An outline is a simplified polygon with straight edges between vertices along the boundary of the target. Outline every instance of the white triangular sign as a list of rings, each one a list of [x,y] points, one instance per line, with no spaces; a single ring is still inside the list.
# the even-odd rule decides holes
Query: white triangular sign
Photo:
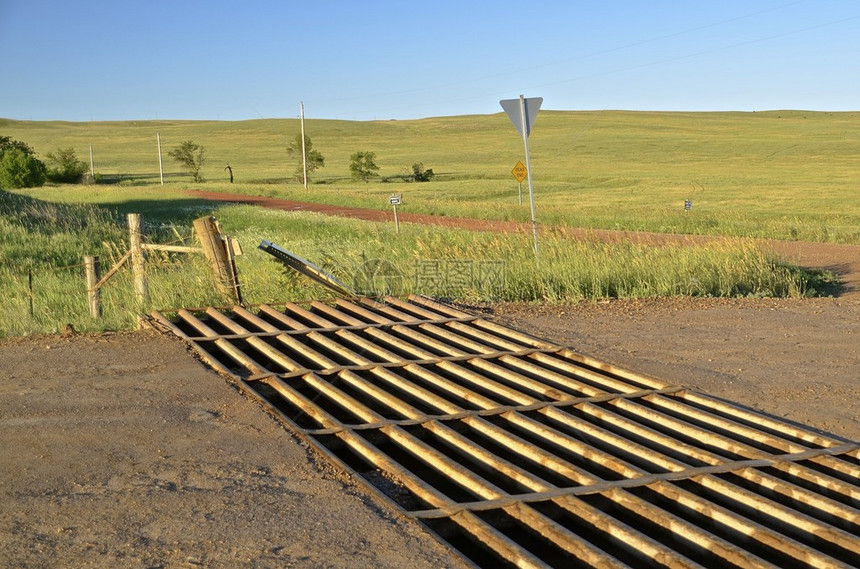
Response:
[[[543,101],[543,97],[537,97],[533,98],[524,98],[521,105],[521,99],[500,100],[501,106],[517,129],[521,136],[528,137],[537,114]],[[522,107],[525,107],[525,122],[523,119]],[[525,126],[525,134],[523,131]]]

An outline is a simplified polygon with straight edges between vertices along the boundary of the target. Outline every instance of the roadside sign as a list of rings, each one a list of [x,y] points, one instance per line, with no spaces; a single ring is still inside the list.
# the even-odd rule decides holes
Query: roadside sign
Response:
[[[505,100],[501,100],[500,104],[520,134],[524,139],[528,137],[541,105],[543,101],[542,97],[525,98]]]
[[[543,101],[541,97],[526,99],[522,94],[518,99],[500,100],[500,104],[520,134],[523,140],[526,160],[524,177],[528,177],[528,185],[534,242],[534,250],[536,258],[539,257],[538,234],[532,175],[530,164],[530,156],[528,140],[532,126]],[[522,179],[516,174],[516,166],[513,173],[521,183]]]
[[[389,197],[389,202],[393,209],[396,231],[399,235],[399,223],[397,211],[397,206],[402,204],[402,194],[391,194]]]
[[[519,160],[511,172],[515,178],[520,184],[527,177],[528,171],[525,165]]]

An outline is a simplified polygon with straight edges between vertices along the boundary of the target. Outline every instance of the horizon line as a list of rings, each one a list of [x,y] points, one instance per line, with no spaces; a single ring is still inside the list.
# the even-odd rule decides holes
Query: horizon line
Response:
[[[853,113],[860,112],[860,108],[856,109],[822,109],[782,108],[748,110],[732,109],[710,110],[672,110],[608,108],[604,109],[555,109],[543,108],[541,112],[583,113],[616,112],[634,113],[699,114],[734,113],[748,114],[782,112],[799,113]],[[36,119],[30,118],[0,117],[0,121],[31,122],[102,123],[113,122],[246,122],[262,120],[299,120],[300,116],[280,117],[276,116],[264,117],[260,116],[247,118],[223,119],[218,114],[218,118],[163,118],[157,116],[153,118],[81,119],[48,118]],[[354,122],[376,122],[413,121],[478,116],[489,117],[505,113],[501,110],[494,113],[471,113],[408,118],[388,118],[354,119],[331,117],[304,117],[308,121],[324,120]]]

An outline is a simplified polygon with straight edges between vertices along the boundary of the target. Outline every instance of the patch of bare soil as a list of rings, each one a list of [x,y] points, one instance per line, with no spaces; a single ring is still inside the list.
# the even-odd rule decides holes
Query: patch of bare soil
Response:
[[[0,568],[66,567],[344,567],[436,568],[464,566],[449,551],[345,474],[339,472],[218,375],[205,369],[179,342],[153,333],[68,337],[50,336],[0,341],[4,373],[0,383]]]

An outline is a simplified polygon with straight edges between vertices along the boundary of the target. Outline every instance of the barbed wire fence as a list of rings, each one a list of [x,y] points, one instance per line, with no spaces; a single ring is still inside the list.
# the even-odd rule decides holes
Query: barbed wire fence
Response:
[[[102,290],[109,281],[122,274],[122,281],[111,294],[111,309],[123,315],[112,314],[107,320],[113,323],[135,317],[151,305],[147,272],[166,272],[177,267],[175,253],[202,254],[208,261],[210,275],[214,274],[214,287],[210,276],[204,289],[217,290],[221,296],[229,296],[241,305],[242,299],[233,258],[235,246],[228,236],[222,235],[220,225],[214,217],[203,217],[194,221],[194,229],[190,236],[184,236],[174,227],[169,228],[175,239],[158,243],[146,242],[143,228],[155,228],[142,222],[140,214],[128,214],[129,241],[102,242],[103,253],[110,264],[110,269],[101,274],[102,259],[97,255],[84,255],[82,262],[55,266],[47,265],[24,267],[17,270],[10,267],[5,271],[13,296],[0,310],[5,313],[0,329],[0,336],[75,330],[75,326],[96,329],[104,328]],[[189,241],[196,236],[200,246],[188,246]],[[201,284],[196,282],[186,288],[194,288]],[[165,278],[157,280],[163,284]]]

